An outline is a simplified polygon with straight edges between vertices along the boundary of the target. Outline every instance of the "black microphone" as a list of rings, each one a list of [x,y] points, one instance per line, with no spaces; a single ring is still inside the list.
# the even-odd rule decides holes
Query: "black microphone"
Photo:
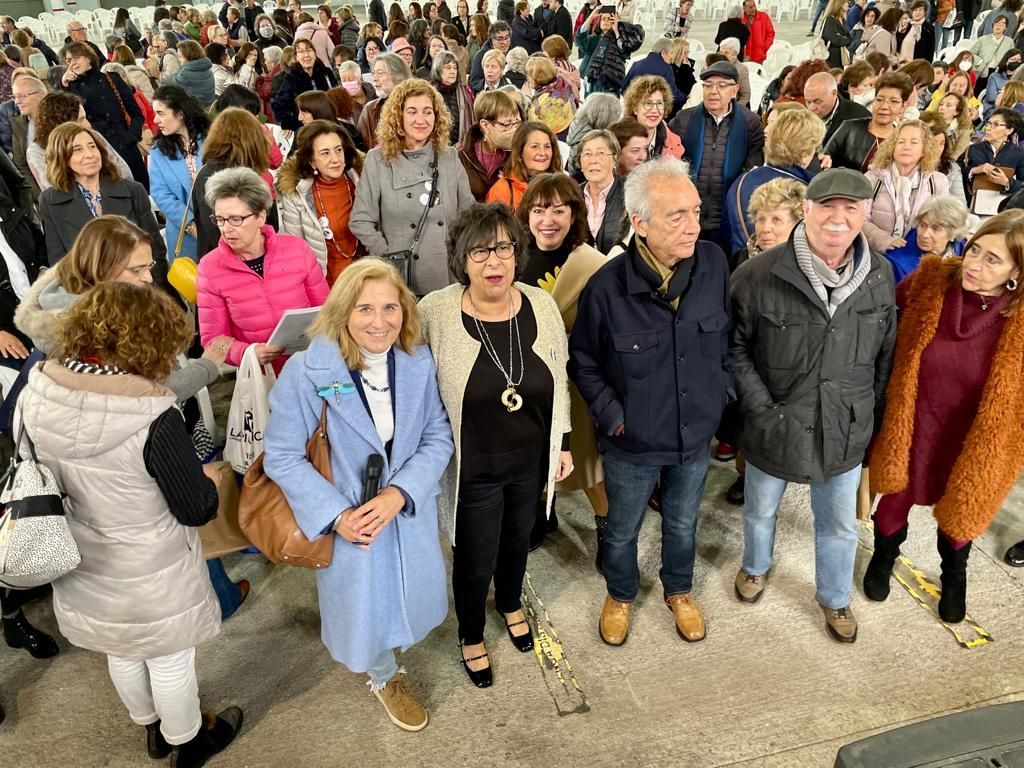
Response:
[[[378,453],[374,453],[369,456],[367,463],[365,472],[362,499],[362,504],[366,504],[377,495],[380,487],[380,482],[384,464],[384,458]]]

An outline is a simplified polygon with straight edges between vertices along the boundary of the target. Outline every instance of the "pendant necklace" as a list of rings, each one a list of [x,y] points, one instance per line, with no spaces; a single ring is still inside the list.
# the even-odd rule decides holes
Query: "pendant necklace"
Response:
[[[511,292],[509,294],[509,332],[510,336],[509,363],[508,372],[503,366],[493,343],[490,339],[483,324],[479,319],[477,309],[471,295],[467,292],[475,325],[484,347],[489,357],[503,375],[506,381],[506,387],[501,394],[500,401],[510,413],[517,411],[522,407],[523,399],[516,389],[522,382],[525,368],[521,346],[521,339],[518,326],[518,319],[514,311],[514,304]],[[520,372],[517,380],[513,383],[512,374],[514,370],[513,361],[513,328],[519,355]]]

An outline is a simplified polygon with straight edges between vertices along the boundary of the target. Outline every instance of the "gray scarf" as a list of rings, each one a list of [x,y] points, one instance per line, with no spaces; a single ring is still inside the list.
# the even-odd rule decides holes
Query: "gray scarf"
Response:
[[[797,264],[826,308],[830,318],[839,306],[854,293],[867,276],[871,268],[871,255],[863,234],[859,235],[851,247],[848,256],[853,262],[852,268],[848,267],[841,272],[833,270],[811,251],[806,238],[805,226],[803,221],[796,226],[793,235],[793,243]],[[830,294],[826,289],[826,285],[832,289]]]

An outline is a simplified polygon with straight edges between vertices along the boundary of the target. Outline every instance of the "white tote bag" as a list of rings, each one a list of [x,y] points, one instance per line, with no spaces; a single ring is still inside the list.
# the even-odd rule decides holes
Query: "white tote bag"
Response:
[[[269,415],[268,395],[277,378],[271,365],[261,367],[255,355],[255,345],[251,344],[244,353],[236,374],[236,382],[228,416],[224,458],[230,462],[236,472],[245,473],[258,455],[263,452],[263,437]]]

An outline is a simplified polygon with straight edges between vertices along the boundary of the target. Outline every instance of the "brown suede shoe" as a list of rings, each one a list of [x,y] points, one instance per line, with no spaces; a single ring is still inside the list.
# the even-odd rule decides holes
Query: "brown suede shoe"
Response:
[[[617,601],[610,596],[607,596],[602,611],[599,623],[599,633],[602,640],[607,644],[620,647],[627,639],[630,627],[630,621],[632,604]]]
[[[735,581],[735,592],[739,600],[746,603],[755,603],[759,601],[764,594],[765,586],[765,575],[753,576],[749,574],[742,568],[738,572]]]
[[[857,638],[857,622],[849,606],[838,609],[833,609],[822,607],[829,633],[835,640],[845,643],[854,643]]]
[[[422,730],[428,723],[428,714],[406,685],[405,675],[400,673],[391,678],[382,690],[374,691],[374,695],[384,706],[389,719],[401,729],[414,732]]]
[[[673,613],[677,631],[681,638],[688,642],[697,642],[703,640],[706,635],[705,623],[699,607],[689,593],[668,596],[665,600],[666,604]]]

